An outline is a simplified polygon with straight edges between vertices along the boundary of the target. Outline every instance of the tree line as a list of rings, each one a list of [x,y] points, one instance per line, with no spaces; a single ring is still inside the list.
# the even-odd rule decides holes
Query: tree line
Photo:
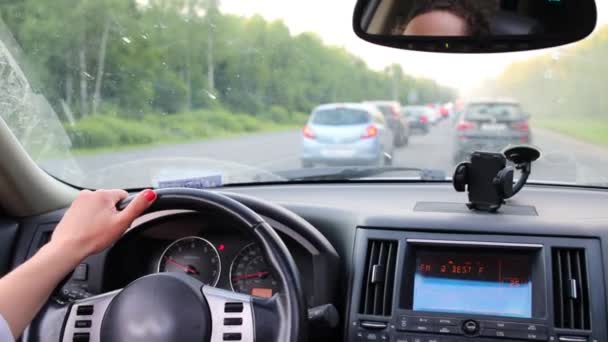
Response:
[[[442,86],[431,80],[412,77],[404,73],[400,66],[392,65],[381,71],[371,70],[364,61],[340,47],[327,46],[320,37],[312,33],[293,35],[283,21],[268,21],[259,16],[246,18],[221,12],[219,0],[55,0],[51,1],[29,0],[9,0],[0,7],[0,16],[28,58],[29,74],[34,76],[33,85],[43,93],[64,121],[81,119],[96,113],[112,112],[127,118],[142,118],[147,113],[178,113],[221,106],[231,111],[256,115],[278,107],[290,113],[308,112],[316,105],[327,102],[390,99],[395,93],[404,104],[411,90],[417,91],[419,103],[446,101],[455,98],[454,90]]]
[[[478,92],[483,95],[509,96],[521,101],[527,111],[534,117],[544,120],[559,120],[563,119],[578,120],[595,120],[608,118],[608,100],[605,81],[601,75],[608,75],[608,25],[599,29],[590,37],[577,44],[549,51],[545,54],[512,64],[496,79],[488,80]]]

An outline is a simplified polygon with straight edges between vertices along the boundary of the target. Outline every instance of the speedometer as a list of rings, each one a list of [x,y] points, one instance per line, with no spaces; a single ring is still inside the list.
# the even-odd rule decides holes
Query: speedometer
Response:
[[[279,285],[273,275],[274,272],[272,268],[267,262],[265,257],[259,245],[252,243],[242,248],[233,261],[230,270],[230,280],[233,291],[260,297],[270,297],[274,294],[279,291]]]
[[[160,272],[172,272],[185,273],[199,280],[206,285],[215,286],[218,282],[221,270],[220,258],[218,253],[214,246],[208,241],[202,238],[193,236],[187,237],[177,240],[172,243],[165,249],[160,258],[157,271]]]

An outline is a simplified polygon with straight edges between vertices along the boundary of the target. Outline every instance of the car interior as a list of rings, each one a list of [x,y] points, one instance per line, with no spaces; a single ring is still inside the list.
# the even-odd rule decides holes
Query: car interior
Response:
[[[471,161],[458,165],[447,178],[297,178],[291,182],[264,181],[230,184],[215,188],[183,183],[177,187],[156,187],[158,199],[111,248],[85,259],[59,285],[18,341],[28,342],[169,341],[277,341],[506,342],[513,341],[608,342],[607,292],[608,276],[608,190],[600,186],[554,182],[526,181],[541,153],[527,144],[524,149],[473,153]],[[82,187],[72,185],[40,168],[5,121],[0,119],[0,276],[23,264],[51,239],[53,231]],[[500,0],[493,30],[497,35],[527,35],[529,41],[545,39],[541,31],[560,16],[544,9],[551,1],[538,5],[521,1]],[[367,31],[379,35],[390,35],[395,24],[407,16],[414,1],[361,0],[354,6],[345,5],[343,11],[374,7]],[[354,10],[353,25],[365,20],[366,11]],[[143,170],[125,168],[125,173],[143,177]],[[562,43],[562,39],[539,42],[537,46]],[[142,188],[126,188],[134,196]],[[120,211],[133,196],[118,205]],[[250,150],[241,145],[242,155]],[[445,44],[443,36],[435,43]]]

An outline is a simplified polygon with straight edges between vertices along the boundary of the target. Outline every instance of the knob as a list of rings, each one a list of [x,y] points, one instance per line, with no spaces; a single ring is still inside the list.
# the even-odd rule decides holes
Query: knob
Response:
[[[464,322],[462,328],[464,333],[468,335],[475,335],[479,330],[479,325],[476,321],[472,320],[468,320]]]

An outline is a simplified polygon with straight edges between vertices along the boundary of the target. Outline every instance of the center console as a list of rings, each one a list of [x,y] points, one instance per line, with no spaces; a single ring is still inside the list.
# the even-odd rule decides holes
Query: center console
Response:
[[[450,342],[484,341],[488,342],[529,341],[597,342],[607,340],[604,282],[599,241],[592,239],[577,239],[547,237],[451,234],[441,234],[375,229],[358,229],[355,250],[360,251],[353,259],[353,274],[347,333],[347,341]]]

